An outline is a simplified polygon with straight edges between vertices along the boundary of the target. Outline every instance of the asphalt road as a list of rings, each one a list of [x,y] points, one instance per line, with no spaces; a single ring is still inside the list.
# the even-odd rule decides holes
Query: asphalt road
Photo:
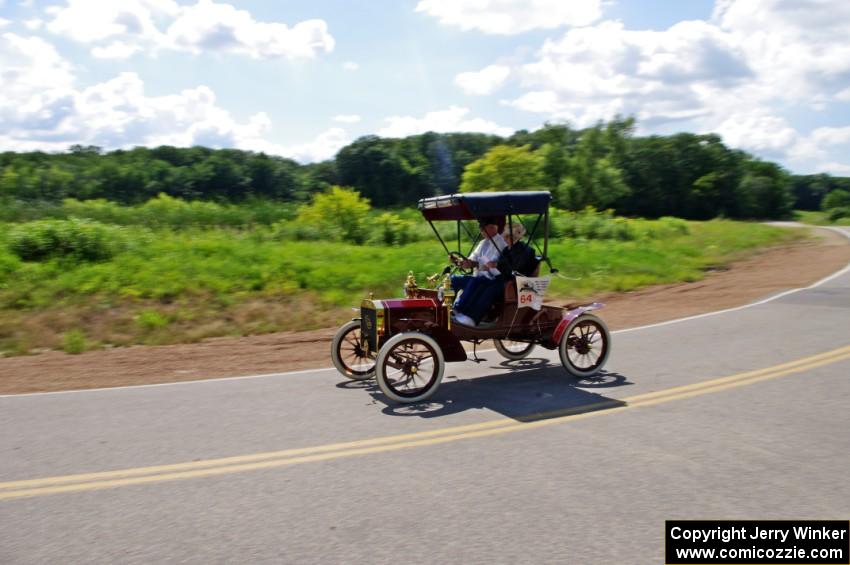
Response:
[[[662,563],[665,519],[850,519],[850,409],[850,268],[823,283],[755,306],[668,324],[616,332],[607,375],[596,381],[579,381],[567,376],[552,353],[540,349],[524,362],[503,362],[494,351],[484,353],[485,363],[448,364],[443,385],[429,403],[408,408],[388,404],[374,386],[347,382],[331,369],[264,377],[94,391],[0,397],[0,563]]]

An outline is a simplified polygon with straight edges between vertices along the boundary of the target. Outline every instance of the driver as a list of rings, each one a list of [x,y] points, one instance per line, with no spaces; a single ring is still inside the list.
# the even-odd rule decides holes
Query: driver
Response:
[[[507,247],[507,243],[499,233],[500,217],[489,217],[478,220],[482,239],[467,259],[460,261],[460,267],[476,269],[474,275],[451,276],[452,287],[456,292],[464,290],[454,304],[453,314],[456,321],[466,325],[477,325],[486,312],[498,292],[503,289],[503,283],[498,263],[502,251]]]

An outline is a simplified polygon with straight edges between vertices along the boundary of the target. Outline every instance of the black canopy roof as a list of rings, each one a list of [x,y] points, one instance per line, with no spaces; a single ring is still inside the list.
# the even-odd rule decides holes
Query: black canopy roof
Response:
[[[494,192],[462,193],[422,199],[418,203],[418,207],[427,220],[469,220],[509,214],[541,214],[547,211],[552,195],[547,191],[524,191],[522,192]]]

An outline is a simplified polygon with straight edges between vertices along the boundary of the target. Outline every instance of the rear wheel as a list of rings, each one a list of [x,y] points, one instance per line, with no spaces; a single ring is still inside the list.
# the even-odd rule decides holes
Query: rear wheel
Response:
[[[571,322],[564,333],[559,344],[559,352],[561,361],[565,369],[574,376],[581,378],[593,376],[603,367],[610,353],[610,332],[602,320],[591,314],[583,314]]]
[[[359,321],[352,321],[339,328],[332,341],[331,350],[332,361],[337,370],[345,377],[355,380],[366,380],[375,376],[375,359],[369,356],[363,346],[363,341]]]
[[[428,335],[417,332],[407,332],[395,336],[386,342],[379,352],[376,363],[376,378],[381,391],[392,400],[402,403],[409,403],[421,401],[429,397],[436,391],[443,377],[445,362],[440,346]]]
[[[507,359],[512,360],[518,360],[526,358],[533,350],[536,344],[525,342],[521,342],[509,340],[494,339],[494,346],[498,353]]]

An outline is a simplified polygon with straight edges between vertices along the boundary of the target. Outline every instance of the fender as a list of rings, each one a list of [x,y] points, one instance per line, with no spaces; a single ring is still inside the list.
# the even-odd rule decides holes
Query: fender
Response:
[[[595,302],[590,304],[576,307],[565,311],[560,322],[553,333],[552,339],[555,344],[559,343],[562,336],[571,322],[583,314],[587,312],[603,308],[604,307],[604,303]]]

